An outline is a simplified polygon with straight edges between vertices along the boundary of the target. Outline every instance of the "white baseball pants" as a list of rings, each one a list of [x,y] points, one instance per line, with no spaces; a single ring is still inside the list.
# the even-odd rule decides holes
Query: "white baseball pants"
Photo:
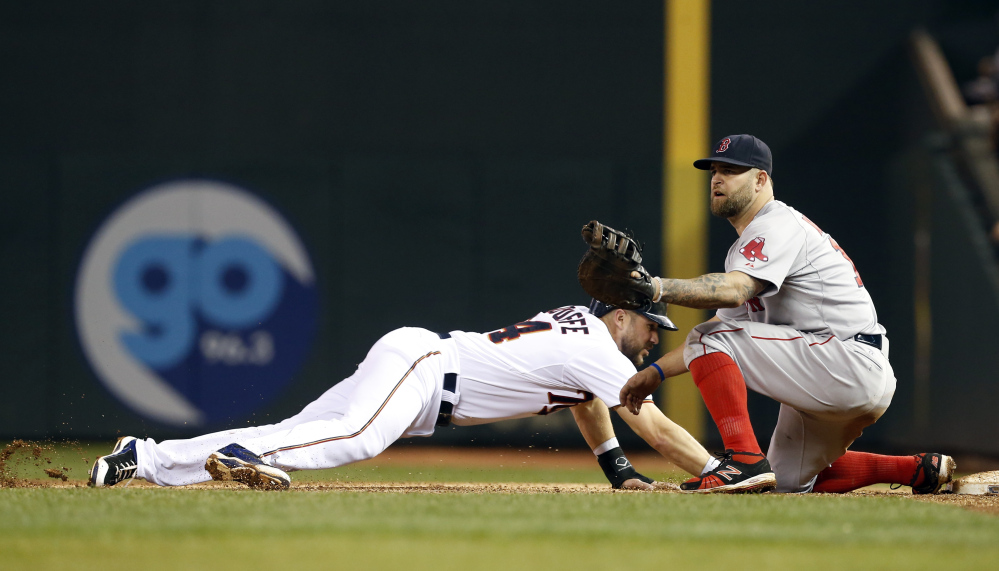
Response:
[[[789,327],[746,321],[723,321],[706,322],[695,327],[687,337],[683,358],[687,365],[700,356],[719,351],[731,356],[742,373],[748,388],[781,403],[778,422],[766,455],[776,475],[778,492],[806,492],[812,489],[816,475],[841,456],[866,427],[874,423],[888,407],[895,390],[896,380],[888,360],[888,339],[883,337],[882,350],[853,340],[842,341],[830,335],[815,335],[801,332]]]
[[[287,471],[330,468],[375,457],[400,437],[427,436],[433,433],[440,405],[444,373],[458,372],[458,358],[452,340],[442,340],[436,333],[416,328],[402,328],[389,333],[377,342],[352,376],[335,385],[296,415],[276,424],[222,431],[190,439],[171,440],[158,443],[150,439],[136,441],[138,464],[136,476],[160,485],[178,486],[211,480],[203,465],[211,453],[231,443],[237,443],[262,457],[266,463]]]

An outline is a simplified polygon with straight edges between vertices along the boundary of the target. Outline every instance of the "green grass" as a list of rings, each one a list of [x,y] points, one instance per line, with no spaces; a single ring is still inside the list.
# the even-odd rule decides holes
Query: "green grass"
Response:
[[[107,566],[107,558],[147,569],[176,568],[180,566],[248,562],[298,568],[428,569],[493,569],[553,567],[583,569],[674,567],[693,568],[711,562],[752,559],[756,568],[792,569],[891,568],[895,569],[990,568],[999,557],[999,518],[951,507],[896,498],[765,496],[694,497],[675,494],[392,494],[337,492],[266,493],[237,490],[97,489],[0,489],[0,566],[4,568],[94,568]]]
[[[334,491],[266,493],[247,490],[133,489],[0,489],[0,569],[69,569],[123,567],[147,569],[173,569],[189,566],[272,566],[276,569],[542,569],[697,569],[718,566],[759,569],[988,569],[999,560],[999,517],[902,497],[760,496],[699,496],[629,493],[605,494],[413,494]],[[324,472],[329,479],[417,481],[542,481],[537,474],[546,472],[550,482],[593,481],[591,471],[527,470],[507,467],[488,470],[419,467],[383,469],[359,468]]]

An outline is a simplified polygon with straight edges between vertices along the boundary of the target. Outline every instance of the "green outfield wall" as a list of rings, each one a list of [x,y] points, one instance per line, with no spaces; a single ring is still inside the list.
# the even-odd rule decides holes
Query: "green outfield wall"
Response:
[[[0,436],[34,438],[107,438],[124,433],[164,438],[280,420],[347,376],[381,334],[402,325],[485,332],[563,304],[587,302],[574,277],[582,246],[577,230],[591,218],[639,232],[651,270],[659,271],[663,137],[663,3],[388,1],[371,3],[307,2],[176,2],[169,4],[46,2],[0,6],[3,126],[0,130],[0,343]],[[994,379],[997,306],[967,246],[958,215],[941,191],[934,206],[932,415],[955,430],[915,424],[911,394],[913,330],[911,173],[926,160],[921,140],[933,127],[904,48],[911,27],[928,24],[955,56],[955,72],[998,35],[960,33],[965,21],[987,9],[977,5],[897,1],[833,11],[792,2],[712,3],[711,138],[749,131],[766,140],[774,151],[776,193],[835,236],[857,264],[887,326],[900,389],[890,413],[864,437],[868,446],[905,450],[927,443],[999,455],[987,408],[999,395]],[[568,413],[490,427],[443,430],[439,442],[582,444]],[[140,260],[152,243],[177,253],[147,267],[140,280],[151,291],[183,278],[186,292],[166,305],[123,287],[131,257]],[[734,235],[724,222],[711,221],[708,268],[718,270]],[[247,287],[246,272],[270,277],[252,305],[230,304],[225,292]],[[776,419],[776,405],[753,398],[753,413],[763,435]],[[162,368],[162,375],[125,362],[126,353]],[[189,192],[206,184],[214,203]],[[224,287],[213,291],[204,276],[217,276]],[[763,33],[748,25],[755,17],[767,22]]]

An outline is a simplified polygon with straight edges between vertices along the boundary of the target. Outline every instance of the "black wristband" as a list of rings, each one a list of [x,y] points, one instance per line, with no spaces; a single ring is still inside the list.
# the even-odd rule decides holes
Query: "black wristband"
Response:
[[[624,482],[630,479],[638,479],[646,483],[651,483],[653,480],[638,473],[633,467],[626,457],[621,447],[616,447],[597,456],[598,463],[614,489],[620,489]]]

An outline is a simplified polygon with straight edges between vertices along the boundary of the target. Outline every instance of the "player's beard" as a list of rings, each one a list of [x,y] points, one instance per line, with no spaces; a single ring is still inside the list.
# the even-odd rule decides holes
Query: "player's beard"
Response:
[[[653,346],[650,344],[645,344],[631,337],[627,337],[622,342],[621,352],[630,360],[631,360],[636,367],[641,367],[644,363],[644,357],[642,354],[643,350],[651,351]]]
[[[755,180],[751,178],[746,183],[727,196],[724,200],[718,201],[712,200],[710,206],[712,214],[718,217],[727,219],[737,215],[744,211],[754,198],[753,191]]]

